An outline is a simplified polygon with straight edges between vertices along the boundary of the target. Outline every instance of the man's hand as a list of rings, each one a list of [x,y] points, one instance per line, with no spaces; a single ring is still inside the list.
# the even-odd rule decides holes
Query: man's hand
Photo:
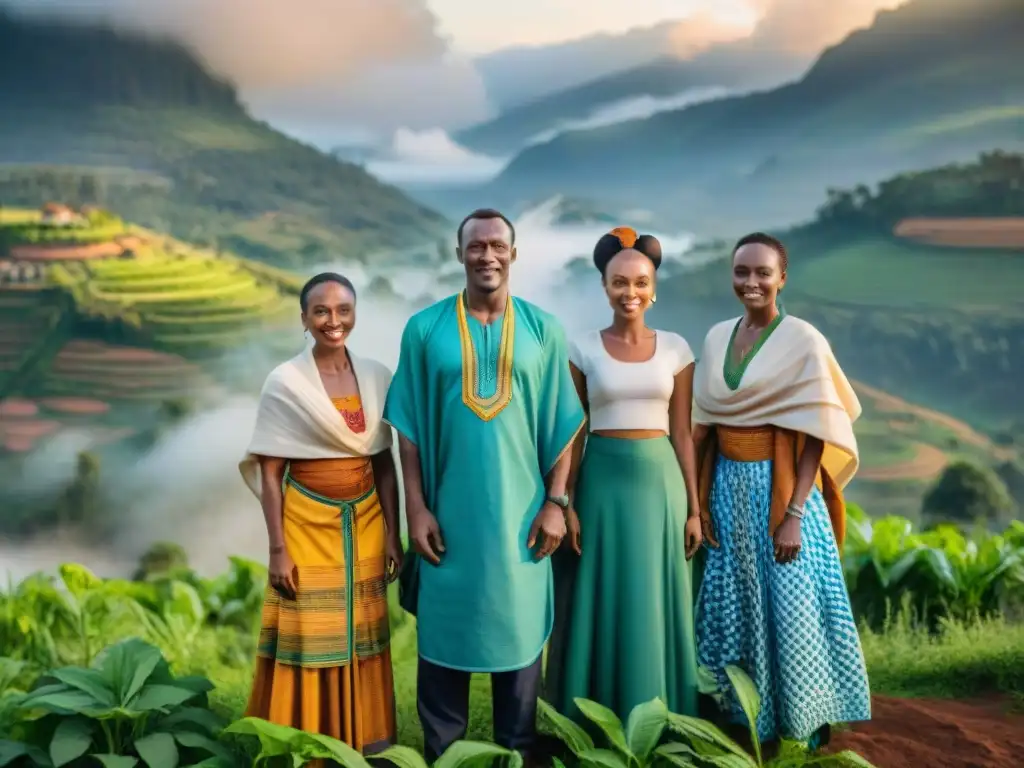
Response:
[[[411,509],[407,511],[407,517],[409,528],[409,537],[415,550],[434,565],[440,564],[441,555],[445,552],[442,536],[436,517],[424,507],[419,509]]]
[[[565,514],[565,518],[567,533],[567,537],[573,549],[577,555],[581,555],[581,529],[578,515],[574,508],[570,506]]]
[[[538,537],[541,537],[540,547],[535,555],[535,559],[539,560],[550,555],[557,549],[565,535],[567,530],[562,508],[548,500],[540,509],[531,526],[528,541],[528,547],[532,549],[537,543]]]
[[[690,560],[697,552],[702,544],[703,538],[701,520],[699,515],[688,516],[685,526],[685,555],[687,560]]]
[[[389,531],[387,537],[385,548],[386,560],[386,573],[388,583],[392,583],[398,578],[403,564],[404,556],[401,543],[400,538],[397,532],[393,533]]]

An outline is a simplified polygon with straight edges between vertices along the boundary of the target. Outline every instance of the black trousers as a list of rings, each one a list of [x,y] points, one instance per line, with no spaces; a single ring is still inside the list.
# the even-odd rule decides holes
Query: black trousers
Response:
[[[436,665],[420,657],[418,661],[417,708],[424,734],[424,752],[428,763],[433,763],[453,743],[464,738],[467,732],[471,673]],[[523,669],[491,674],[495,742],[500,746],[525,753],[530,753],[536,739],[536,720],[537,704],[542,674],[542,660],[540,656],[534,663]]]

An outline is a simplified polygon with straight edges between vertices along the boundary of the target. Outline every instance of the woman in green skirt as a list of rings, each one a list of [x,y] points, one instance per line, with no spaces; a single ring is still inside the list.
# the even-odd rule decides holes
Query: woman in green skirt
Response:
[[[575,338],[570,345],[571,369],[588,416],[589,430],[575,444],[566,543],[556,559],[556,618],[547,661],[546,697],[561,713],[578,720],[582,717],[573,700],[584,697],[605,705],[625,721],[633,707],[657,697],[676,713],[697,714],[697,670],[690,560],[702,542],[697,493],[695,452],[691,438],[691,393],[695,358],[687,342],[677,334],[647,328],[644,313],[655,300],[656,273],[662,257],[658,239],[621,227],[600,238],[593,255],[614,314],[610,327]]]

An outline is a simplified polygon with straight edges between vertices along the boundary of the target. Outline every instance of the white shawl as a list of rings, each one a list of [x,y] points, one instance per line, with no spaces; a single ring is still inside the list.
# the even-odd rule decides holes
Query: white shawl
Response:
[[[380,419],[392,374],[382,363],[348,352],[359,389],[365,421],[365,431],[357,434],[350,429],[326,392],[310,347],[294,358],[280,365],[269,374],[261,392],[253,435],[239,469],[246,484],[257,497],[261,497],[260,456],[294,459],[329,459],[371,456],[391,448],[392,443],[391,428]]]
[[[861,406],[854,390],[837,362],[825,337],[807,322],[787,315],[771,334],[746,368],[739,386],[734,392],[726,384],[723,371],[732,332],[739,318],[717,324],[708,332],[695,374],[693,419],[695,423],[743,428],[771,425],[819,438],[825,445],[822,464],[841,489],[855,474],[859,465],[858,448],[852,425],[861,413]]]

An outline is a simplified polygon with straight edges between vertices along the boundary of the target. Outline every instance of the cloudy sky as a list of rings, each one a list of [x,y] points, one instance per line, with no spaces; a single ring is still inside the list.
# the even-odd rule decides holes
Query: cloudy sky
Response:
[[[61,13],[65,17],[113,19],[122,26],[170,35],[194,47],[210,65],[237,83],[244,99],[257,115],[321,145],[393,135],[396,130],[455,129],[492,117],[497,110],[493,90],[489,93],[478,57],[507,49],[556,44],[596,35],[640,35],[651,47],[651,57],[666,53],[686,58],[716,43],[752,35],[770,37],[774,44],[813,55],[851,30],[869,23],[878,9],[898,6],[902,0],[609,0],[585,4],[577,0],[281,0],[5,0],[19,8]],[[608,39],[609,59],[614,60],[619,36]]]

